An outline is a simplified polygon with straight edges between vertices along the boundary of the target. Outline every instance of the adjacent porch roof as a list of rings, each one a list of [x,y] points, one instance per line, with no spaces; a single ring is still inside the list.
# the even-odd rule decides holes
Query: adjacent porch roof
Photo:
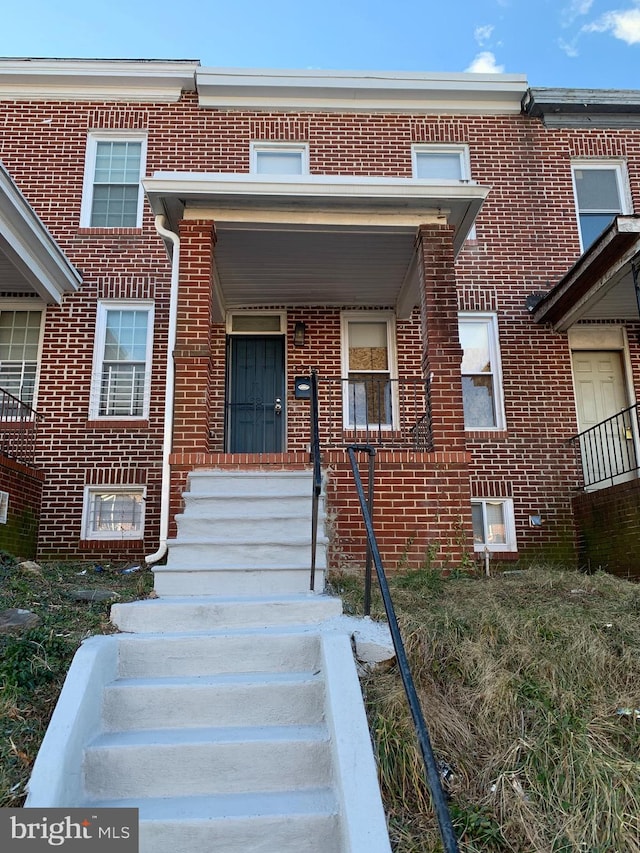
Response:
[[[416,231],[421,224],[450,225],[454,230],[453,249],[459,251],[489,190],[470,181],[441,182],[411,179],[339,177],[335,176],[277,177],[219,173],[160,173],[142,181],[154,213],[167,217],[169,227],[175,231],[181,219],[212,219],[217,227],[216,268],[219,310],[254,305],[393,305],[400,316],[408,317],[419,300],[415,247]]]
[[[13,181],[4,166],[0,162],[0,297],[38,296],[47,304],[60,304],[63,293],[76,291],[82,282],[81,274],[75,269]]]
[[[556,331],[565,331],[581,320],[640,320],[639,306],[634,283],[634,266],[637,270],[640,284],[640,216],[616,216],[610,226],[580,258],[558,283],[537,305],[532,313],[535,323],[551,323]]]

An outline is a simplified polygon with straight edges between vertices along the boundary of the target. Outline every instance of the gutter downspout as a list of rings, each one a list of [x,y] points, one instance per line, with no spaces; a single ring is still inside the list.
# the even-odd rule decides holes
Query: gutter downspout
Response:
[[[168,331],[166,377],[165,404],[162,462],[160,519],[160,539],[158,551],[145,557],[145,561],[148,565],[156,563],[166,555],[169,521],[170,497],[170,470],[169,459],[172,448],[175,368],[173,356],[176,340],[180,247],[180,237],[175,233],[165,228],[166,218],[162,215],[155,215],[155,227],[160,236],[172,242],[173,248]]]

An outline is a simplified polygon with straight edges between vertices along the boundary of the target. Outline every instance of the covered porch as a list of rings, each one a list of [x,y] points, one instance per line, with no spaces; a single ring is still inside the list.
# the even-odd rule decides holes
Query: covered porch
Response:
[[[580,566],[589,570],[604,569],[617,574],[639,576],[640,568],[636,556],[640,547],[640,423],[638,417],[637,393],[640,376],[640,216],[616,216],[611,224],[549,293],[542,298],[533,309],[533,319],[539,323],[549,323],[558,331],[567,333],[572,356],[577,426],[567,425],[567,440],[575,449],[578,478],[575,484],[573,506],[578,538]]]
[[[171,494],[169,534],[180,511],[186,476],[196,468],[292,468],[309,466],[309,376],[313,370],[319,377],[320,429],[326,494],[334,524],[336,561],[363,558],[364,538],[352,532],[356,497],[348,495],[346,445],[365,442],[379,449],[380,490],[388,499],[388,538],[381,543],[393,561],[418,538],[415,560],[422,563],[429,539],[444,541],[443,561],[454,564],[471,541],[470,492],[463,416],[454,260],[489,189],[465,182],[319,177],[267,180],[251,175],[155,174],[143,183],[173,258],[175,281],[174,393],[170,452]]]

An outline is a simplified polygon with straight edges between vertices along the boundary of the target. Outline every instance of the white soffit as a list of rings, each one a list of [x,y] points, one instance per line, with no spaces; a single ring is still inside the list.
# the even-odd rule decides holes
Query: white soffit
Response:
[[[220,221],[311,225],[360,226],[372,231],[377,227],[402,228],[413,227],[437,220],[455,228],[454,251],[459,251],[489,190],[471,181],[442,182],[408,178],[359,178],[340,176],[308,176],[303,179],[280,177],[276,180],[245,174],[221,173],[157,173],[142,182],[154,213],[167,216],[174,231],[180,219],[187,215],[185,211],[202,210],[204,217]]]
[[[0,58],[0,98],[13,98],[33,100],[53,99],[67,101],[97,100],[102,101],[147,102],[172,103],[178,101],[183,91],[193,91],[195,87],[195,73],[199,61],[125,60],[37,59],[24,58],[20,59]]]
[[[30,295],[34,293],[41,297],[48,304],[61,303],[63,293],[76,291],[82,282],[81,276],[66,257],[42,222],[30,206],[0,162],[0,268],[2,272],[0,294],[8,292],[23,292]]]
[[[316,111],[419,113],[464,114],[520,114],[521,102],[527,90],[526,76],[496,74],[367,72],[199,68],[195,73],[200,106],[224,109],[260,109]]]

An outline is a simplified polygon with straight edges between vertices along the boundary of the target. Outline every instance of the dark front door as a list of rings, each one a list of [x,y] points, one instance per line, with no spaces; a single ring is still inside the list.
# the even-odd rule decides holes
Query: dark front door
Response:
[[[283,448],[285,415],[284,410],[285,394],[284,337],[234,336],[228,338],[227,421],[227,452],[280,452]]]

